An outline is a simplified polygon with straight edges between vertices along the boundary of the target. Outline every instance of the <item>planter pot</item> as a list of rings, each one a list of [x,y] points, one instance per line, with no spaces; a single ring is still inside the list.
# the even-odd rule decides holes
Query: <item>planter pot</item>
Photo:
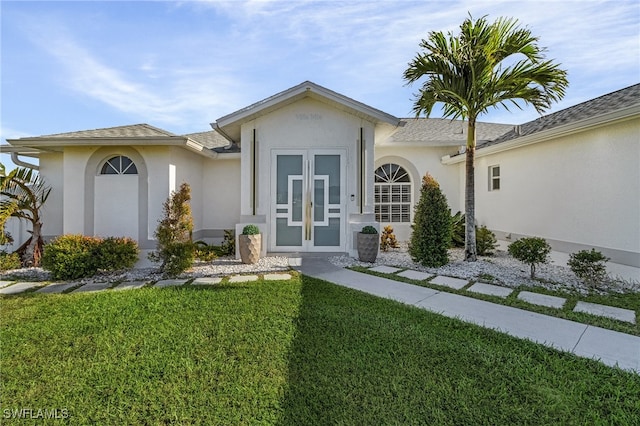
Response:
[[[261,250],[261,237],[260,233],[255,235],[239,235],[239,250],[242,263],[249,264],[253,264],[257,263],[260,258]]]
[[[379,234],[368,234],[358,233],[357,238],[357,248],[359,259],[360,261],[372,263],[375,262],[378,253],[379,245]]]

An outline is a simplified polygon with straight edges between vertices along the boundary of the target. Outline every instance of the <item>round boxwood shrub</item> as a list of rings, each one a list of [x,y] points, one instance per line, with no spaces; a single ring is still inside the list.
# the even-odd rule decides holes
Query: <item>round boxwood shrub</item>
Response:
[[[508,253],[515,258],[529,265],[530,265],[530,274],[531,278],[535,278],[536,265],[540,264],[547,263],[549,253],[551,252],[551,248],[545,239],[537,237],[529,237],[517,240],[508,246]]]
[[[377,229],[373,226],[369,225],[365,226],[364,226],[361,231],[362,234],[378,234],[378,233]]]
[[[260,234],[260,231],[257,225],[252,224],[248,224],[250,225],[247,225],[243,228],[242,235],[255,235]]]

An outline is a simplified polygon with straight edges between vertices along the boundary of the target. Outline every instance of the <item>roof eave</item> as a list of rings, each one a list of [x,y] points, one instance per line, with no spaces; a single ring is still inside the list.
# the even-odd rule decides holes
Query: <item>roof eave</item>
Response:
[[[477,158],[513,149],[573,134],[609,124],[615,122],[625,121],[630,119],[637,118],[640,114],[640,104],[635,105],[570,123],[517,138],[476,150],[475,157]],[[464,162],[467,156],[459,154],[452,156],[444,156],[441,160],[442,164],[449,165]]]

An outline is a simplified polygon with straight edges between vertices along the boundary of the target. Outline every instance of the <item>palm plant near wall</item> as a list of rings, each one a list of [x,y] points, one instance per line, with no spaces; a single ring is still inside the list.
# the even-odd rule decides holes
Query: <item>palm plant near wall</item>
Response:
[[[16,168],[7,174],[3,165],[0,169],[0,232],[4,238],[4,224],[12,217],[29,222],[31,226],[31,236],[17,251],[21,255],[23,266],[39,266],[43,246],[42,231],[42,221],[41,208],[49,196],[51,189],[36,171],[25,168]]]
[[[417,117],[424,112],[428,118],[437,103],[443,104],[443,117],[460,118],[468,121],[466,148],[465,212],[466,224],[465,247],[465,261],[476,261],[474,170],[474,160],[476,144],[476,122],[478,117],[487,112],[489,108],[502,106],[508,110],[509,105],[521,106],[518,101],[533,105],[540,114],[563,97],[568,84],[567,72],[549,60],[545,60],[544,49],[537,45],[538,38],[533,36],[528,29],[519,27],[517,19],[500,18],[493,23],[488,23],[484,17],[474,21],[470,16],[461,25],[459,35],[430,32],[427,40],[422,40],[420,44],[422,51],[409,63],[403,77],[409,85],[426,78],[415,100],[413,109]]]

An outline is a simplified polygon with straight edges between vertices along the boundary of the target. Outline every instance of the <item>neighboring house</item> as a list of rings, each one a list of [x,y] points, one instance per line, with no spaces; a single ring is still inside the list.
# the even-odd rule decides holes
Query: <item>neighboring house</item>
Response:
[[[54,189],[45,207],[44,232],[47,237],[71,233],[134,237],[143,249],[154,249],[153,233],[161,216],[163,202],[183,181],[191,184],[195,239],[220,242],[225,229],[241,230],[248,222],[258,224],[264,236],[263,250],[270,252],[298,252],[321,251],[355,253],[355,234],[365,225],[392,225],[401,241],[409,238],[414,207],[419,195],[422,176],[429,171],[440,183],[453,212],[464,210],[464,147],[466,143],[466,124],[453,119],[400,119],[310,82],[306,82],[212,122],[213,131],[179,136],[145,124],[8,140],[11,146],[3,146],[20,163],[20,155],[38,156],[40,172]],[[488,226],[501,240],[512,241],[522,236],[544,236],[556,250],[567,252],[594,247],[616,262],[640,268],[640,83],[519,126],[485,123],[477,124],[476,211],[478,224]]]

